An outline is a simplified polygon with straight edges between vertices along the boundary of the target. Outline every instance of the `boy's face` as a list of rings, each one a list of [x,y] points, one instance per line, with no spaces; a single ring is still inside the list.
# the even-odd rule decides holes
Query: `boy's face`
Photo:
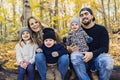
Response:
[[[55,44],[55,40],[49,38],[44,40],[44,45],[49,48],[53,46]]]
[[[22,34],[22,38],[25,42],[26,41],[30,39],[30,33],[28,31],[24,31]]]
[[[71,24],[71,28],[74,32],[78,31],[79,27],[79,25],[75,22],[74,22]]]

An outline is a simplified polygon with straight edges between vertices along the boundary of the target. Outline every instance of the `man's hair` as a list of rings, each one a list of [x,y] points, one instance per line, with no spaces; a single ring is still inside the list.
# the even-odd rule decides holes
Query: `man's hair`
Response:
[[[93,14],[93,21],[95,21],[95,18],[93,12],[90,8],[86,7],[85,7],[81,9],[79,13],[79,15],[80,15],[82,11],[88,11],[92,16]]]

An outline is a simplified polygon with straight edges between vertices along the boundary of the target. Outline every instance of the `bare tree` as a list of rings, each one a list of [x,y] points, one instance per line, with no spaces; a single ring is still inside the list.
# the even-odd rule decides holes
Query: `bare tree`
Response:
[[[15,7],[15,0],[14,1],[13,5],[12,3],[13,9],[13,26],[14,28],[16,23],[15,20],[15,14],[16,16]]]
[[[54,10],[55,8],[54,16],[57,16],[58,14],[58,0],[55,0],[55,6]],[[56,28],[58,32],[59,30],[58,23],[58,19],[54,20],[54,25],[53,26],[55,30]]]
[[[0,35],[1,37],[2,35],[2,22],[0,20]],[[0,0],[0,9],[2,6],[2,0]],[[2,38],[0,37],[0,41]]]
[[[112,33],[112,29],[110,23],[110,0],[108,0],[107,7],[108,5],[108,28],[111,35]]]
[[[23,0],[23,13],[21,17],[22,24],[23,26],[27,26],[27,20],[32,14],[30,7],[30,3],[29,0]]]
[[[106,15],[105,11],[104,2],[105,1],[101,0],[102,8],[102,12],[104,23],[105,27],[107,27]]]
[[[117,11],[116,0],[114,0],[114,4],[115,14],[115,19],[117,22]]]

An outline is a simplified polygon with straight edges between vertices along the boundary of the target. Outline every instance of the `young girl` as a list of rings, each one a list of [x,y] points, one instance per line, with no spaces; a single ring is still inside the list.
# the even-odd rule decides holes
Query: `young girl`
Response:
[[[17,80],[24,80],[24,76],[26,73],[27,71],[28,77],[29,80],[34,80],[35,76],[34,69],[35,55],[35,50],[36,50],[38,46],[35,44],[34,43],[31,36],[31,32],[28,27],[24,27],[20,29],[19,34],[20,41],[19,42],[16,46],[15,48],[16,50],[16,57],[18,65],[18,76]]]
[[[47,80],[64,80],[64,77],[63,79],[58,69],[58,64],[59,66],[58,61],[58,59],[62,56],[67,54],[68,52],[66,48],[61,44],[55,41],[57,40],[55,34],[54,30],[51,28],[45,28],[43,31],[44,35],[43,33],[43,44],[39,47],[41,48],[37,49],[38,54],[43,54],[40,52],[43,52],[46,58],[47,67],[47,71],[46,76]],[[69,65],[67,64],[65,64],[64,67]],[[66,74],[65,72],[64,74]]]

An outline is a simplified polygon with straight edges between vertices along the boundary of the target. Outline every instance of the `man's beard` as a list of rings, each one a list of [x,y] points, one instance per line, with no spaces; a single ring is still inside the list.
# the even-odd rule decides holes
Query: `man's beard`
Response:
[[[82,22],[85,26],[89,25],[91,22],[91,20],[87,21],[89,22]]]

